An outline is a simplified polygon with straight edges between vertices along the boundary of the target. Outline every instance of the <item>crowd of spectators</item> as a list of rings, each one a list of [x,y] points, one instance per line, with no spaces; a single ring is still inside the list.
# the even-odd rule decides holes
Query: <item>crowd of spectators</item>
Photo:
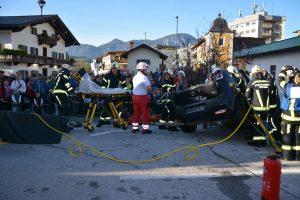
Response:
[[[15,112],[35,112],[40,114],[44,113],[53,114],[57,114],[57,109],[53,103],[51,96],[52,91],[55,85],[55,81],[57,74],[54,70],[50,76],[45,76],[39,73],[27,77],[23,77],[21,73],[12,74],[8,76],[2,71],[0,71],[0,110],[11,110]],[[151,83],[153,90],[152,98],[159,99],[161,95],[161,89],[160,85],[163,75],[163,71],[158,72],[154,72],[150,71],[148,77]],[[189,68],[184,70],[187,75],[185,79],[187,86],[198,84],[204,82],[205,78],[205,71],[201,70],[196,71],[189,71]],[[94,75],[94,73],[90,73],[91,80],[95,82],[97,85],[101,86],[103,80],[104,74]],[[132,83],[133,74],[126,72],[122,72],[126,79],[126,84],[128,89],[132,89],[133,86]],[[78,87],[78,83],[71,74],[70,83],[74,89],[75,88]],[[174,70],[173,77],[175,82],[178,81],[177,74],[179,70]]]

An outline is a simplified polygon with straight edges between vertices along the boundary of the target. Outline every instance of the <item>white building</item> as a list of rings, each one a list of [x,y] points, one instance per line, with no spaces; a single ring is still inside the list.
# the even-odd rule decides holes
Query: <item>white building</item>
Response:
[[[163,67],[164,67],[164,62],[167,58],[168,57],[164,54],[145,44],[141,44],[141,45],[131,49],[122,55],[122,57],[127,58],[128,64],[127,68],[131,73],[136,71],[136,67],[137,63],[142,62],[146,62],[149,66],[149,71],[155,72],[159,70]]]
[[[280,40],[284,39],[286,17],[284,16],[276,16],[268,15],[266,11],[255,13],[254,14],[238,18],[233,21],[228,23],[230,29],[236,31],[236,36],[247,37],[266,38],[266,43],[271,43],[271,42]]]
[[[284,40],[273,42],[274,43],[259,46],[252,48],[244,49],[240,51],[234,52],[235,59],[241,58],[248,60],[247,70],[251,71],[251,68],[255,65],[259,65],[266,70],[272,73],[276,80],[281,70],[281,67],[285,65],[296,65],[300,70],[300,37],[295,37]]]
[[[60,18],[56,15],[33,15],[31,16],[0,16],[0,70],[10,73],[21,72],[25,77],[34,73],[41,73],[46,76],[51,74],[52,71],[57,71],[63,63],[69,63],[69,59],[66,47],[73,45],[79,45],[79,43]]]

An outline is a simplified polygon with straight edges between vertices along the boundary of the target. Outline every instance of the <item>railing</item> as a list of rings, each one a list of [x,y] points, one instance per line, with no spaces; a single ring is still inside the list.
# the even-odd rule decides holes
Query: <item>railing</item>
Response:
[[[0,55],[0,63],[25,63],[29,64],[48,65],[61,65],[67,63],[65,64],[70,64],[70,62],[69,60],[53,58],[52,57],[48,57],[32,55],[23,56],[7,55],[6,56]]]
[[[38,35],[37,34],[38,40],[39,45],[43,44],[47,44],[51,46],[50,47],[56,46],[57,44],[57,40],[59,40],[55,37],[50,36],[46,34],[43,33]]]

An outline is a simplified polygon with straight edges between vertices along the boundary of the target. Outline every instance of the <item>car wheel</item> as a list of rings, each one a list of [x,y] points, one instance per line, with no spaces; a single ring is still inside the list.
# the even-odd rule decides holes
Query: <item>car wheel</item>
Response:
[[[195,131],[197,127],[197,125],[181,125],[180,127],[182,131],[186,133],[190,133]]]

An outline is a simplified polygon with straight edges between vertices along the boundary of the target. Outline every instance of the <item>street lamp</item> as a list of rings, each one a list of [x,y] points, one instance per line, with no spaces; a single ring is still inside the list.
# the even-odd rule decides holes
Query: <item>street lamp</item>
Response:
[[[38,0],[38,3],[41,9],[41,15],[43,15],[43,7],[45,6],[46,2],[45,0]]]
[[[176,66],[177,68],[179,63],[178,60],[179,58],[177,50],[178,48],[178,18],[180,17],[176,16],[175,19],[176,17],[176,53],[175,58],[176,62]]]

